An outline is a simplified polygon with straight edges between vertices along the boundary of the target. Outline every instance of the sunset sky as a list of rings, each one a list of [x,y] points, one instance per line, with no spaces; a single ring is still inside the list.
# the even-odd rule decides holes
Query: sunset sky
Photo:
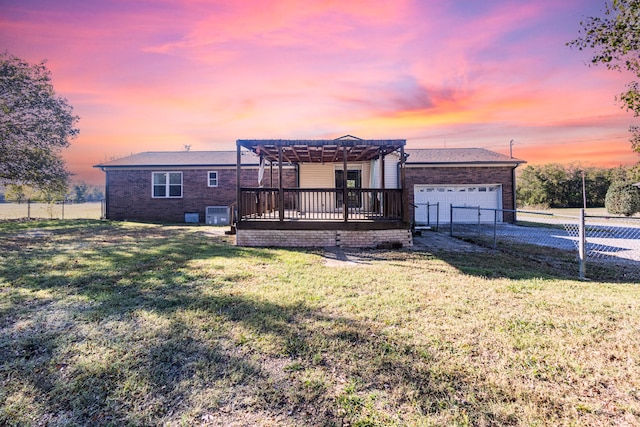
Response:
[[[513,155],[531,164],[580,162],[587,165],[606,166],[628,165],[640,160],[630,149],[628,126],[634,123],[633,115],[621,109],[614,99],[633,76],[586,65],[590,56],[564,45],[578,35],[579,22],[587,16],[601,15],[605,0],[407,0],[245,1],[167,0],[152,1],[106,0],[97,2],[82,0],[0,0],[0,48],[33,63],[47,59],[56,91],[70,102],[79,118],[80,135],[63,154],[76,178],[94,184],[103,184],[104,174],[91,166],[106,160],[144,151],[205,150],[233,150],[237,139],[337,138],[348,133],[363,138],[406,138],[408,148],[481,147],[509,155],[509,140],[514,140]]]

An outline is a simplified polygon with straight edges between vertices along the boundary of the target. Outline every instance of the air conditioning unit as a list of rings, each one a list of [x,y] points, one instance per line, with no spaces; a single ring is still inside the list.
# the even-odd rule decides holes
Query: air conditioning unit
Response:
[[[229,221],[230,216],[229,211],[229,207],[225,206],[210,206],[206,208],[206,224],[213,225],[229,225]]]

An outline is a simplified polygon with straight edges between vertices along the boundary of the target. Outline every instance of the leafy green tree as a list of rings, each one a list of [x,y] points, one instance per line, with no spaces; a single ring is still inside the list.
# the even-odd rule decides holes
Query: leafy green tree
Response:
[[[640,0],[612,0],[605,3],[604,17],[589,17],[580,23],[580,36],[567,44],[580,50],[587,49],[594,51],[590,62],[594,65],[604,64],[607,68],[620,71],[627,70],[640,79]],[[632,111],[635,117],[640,116],[640,86],[638,81],[631,81],[626,86],[626,91],[622,92],[617,98],[628,111]],[[634,150],[640,152],[640,127],[631,125],[630,130],[632,134],[630,141]]]
[[[640,212],[640,189],[636,186],[630,183],[617,183],[612,185],[607,193],[605,205],[609,213],[619,215],[631,216],[636,213]]]
[[[542,180],[539,173],[539,168],[535,166],[529,165],[520,171],[517,179],[516,196],[517,202],[519,206],[523,206],[547,208],[549,207],[547,196],[543,188]]]
[[[567,166],[556,164],[549,164],[536,166],[530,165],[523,169],[518,176],[516,193],[518,205],[544,208],[583,207],[582,176],[584,172],[584,179],[587,207],[604,207],[606,195],[610,185],[615,182],[625,182],[633,179],[633,168],[618,167],[609,169],[594,167],[584,167],[579,164],[574,164]]]
[[[14,201],[20,203],[26,201],[26,193],[24,185],[9,185],[6,190],[5,199],[8,201]]]
[[[7,188],[5,197],[7,201],[12,201],[16,202],[21,203],[25,202],[29,200],[40,200],[42,197],[41,193],[36,189],[28,185],[22,184],[9,184]]]
[[[104,199],[104,192],[102,187],[98,186],[94,186],[89,193],[88,197],[87,198],[88,201],[100,201]]]
[[[70,174],[60,153],[62,149],[68,147],[70,140],[76,137],[79,131],[74,127],[79,118],[72,113],[72,108],[63,97],[56,95],[51,81],[50,72],[45,66],[46,61],[32,65],[4,51],[0,56],[0,183],[9,184],[27,184],[52,194],[66,191]]]
[[[629,169],[628,174],[628,180],[634,183],[639,183],[640,181],[640,162]]]
[[[76,184],[73,186],[74,197],[73,195],[73,201],[77,203],[83,203],[87,201],[88,191],[88,186],[85,182],[81,182]]]

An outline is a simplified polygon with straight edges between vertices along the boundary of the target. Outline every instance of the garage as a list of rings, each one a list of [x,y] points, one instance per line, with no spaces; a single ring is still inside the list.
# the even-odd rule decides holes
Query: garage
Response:
[[[502,205],[502,184],[477,184],[461,185],[457,184],[447,185],[429,185],[415,184],[414,189],[415,217],[416,224],[424,224],[447,223],[451,223],[451,206],[465,206],[492,209],[500,209]],[[455,210],[454,217],[455,222],[478,223],[478,210]],[[480,222],[494,222],[494,211],[480,210]],[[497,220],[502,223],[502,216],[500,211]]]

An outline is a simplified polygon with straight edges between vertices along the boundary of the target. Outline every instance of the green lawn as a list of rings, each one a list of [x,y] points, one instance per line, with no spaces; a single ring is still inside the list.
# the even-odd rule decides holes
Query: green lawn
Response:
[[[413,425],[638,425],[640,418],[640,288],[635,283],[579,282],[556,265],[499,251],[481,252],[361,251],[355,263],[328,267],[322,250],[255,249],[234,247],[227,236],[206,234],[211,228],[75,220],[0,224],[0,425],[183,425],[360,426]]]

